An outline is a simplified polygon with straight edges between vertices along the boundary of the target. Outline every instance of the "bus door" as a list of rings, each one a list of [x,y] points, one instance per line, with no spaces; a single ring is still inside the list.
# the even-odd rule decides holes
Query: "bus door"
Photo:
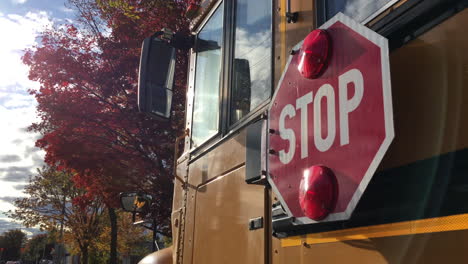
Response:
[[[183,228],[180,224],[174,229],[176,239],[177,263],[267,263],[268,209],[265,205],[267,192],[264,184],[248,184],[245,179],[251,163],[260,164],[260,153],[248,160],[249,144],[248,130],[262,122],[262,114],[268,105],[272,92],[272,73],[271,69],[272,47],[272,2],[268,0],[238,0],[236,1],[202,1],[202,15],[192,22],[192,28],[196,38],[194,47],[191,52],[190,61],[186,127],[191,131],[185,143],[185,155],[179,166],[180,176],[186,176],[188,182],[185,192],[176,186],[173,220],[182,219]],[[258,137],[253,139],[257,143],[262,139]],[[251,135],[261,135],[259,131]]]

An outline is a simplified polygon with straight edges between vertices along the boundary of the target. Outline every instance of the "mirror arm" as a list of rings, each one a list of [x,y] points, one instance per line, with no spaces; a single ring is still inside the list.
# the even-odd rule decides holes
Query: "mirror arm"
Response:
[[[175,142],[174,159],[173,174],[177,180],[181,182],[184,189],[188,188],[187,187],[187,183],[181,177],[177,175],[177,157],[179,150],[179,145],[181,140],[185,139],[186,136],[189,136],[190,132],[190,129],[187,128],[184,132],[184,134],[176,138]]]
[[[172,30],[165,28],[164,28],[160,31],[158,31],[154,33],[152,37],[155,38],[159,38],[163,40],[173,47],[180,50],[188,50],[192,48],[194,46],[195,42],[195,37],[194,35],[190,35],[188,36],[182,33],[177,32],[175,33],[174,34]]]
[[[196,38],[195,51],[196,52],[201,52],[206,51],[215,50],[222,49],[216,41],[203,40],[205,39],[198,38],[197,40]]]
[[[191,35],[187,36],[183,34],[179,33],[175,33],[169,43],[169,45],[177,49],[182,50],[188,51],[189,50],[193,47],[194,47],[195,41],[195,36]]]

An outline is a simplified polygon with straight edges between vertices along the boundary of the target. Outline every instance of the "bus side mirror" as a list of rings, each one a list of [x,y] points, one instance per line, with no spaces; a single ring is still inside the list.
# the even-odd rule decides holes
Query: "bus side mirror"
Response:
[[[166,42],[155,36],[147,38],[143,41],[140,62],[138,82],[138,107],[141,112],[149,113],[164,120],[168,120],[171,115],[171,110],[175,69],[176,51],[175,47],[169,46]]]
[[[124,211],[133,213],[133,219],[137,213],[143,215],[147,214],[150,210],[150,208],[152,200],[152,196],[148,194],[133,192],[122,192],[124,193],[120,193],[120,199],[121,207]],[[135,219],[132,220],[135,221]]]

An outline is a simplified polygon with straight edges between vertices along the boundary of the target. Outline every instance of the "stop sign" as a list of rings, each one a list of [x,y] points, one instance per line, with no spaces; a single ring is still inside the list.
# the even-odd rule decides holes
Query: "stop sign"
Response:
[[[331,212],[322,221],[348,220],[394,137],[393,120],[387,40],[371,30],[340,13],[320,27],[327,32],[331,41],[329,46],[331,50],[328,66],[317,79],[305,79],[298,70],[299,52],[292,52],[274,95],[269,110],[269,149],[268,162],[269,182],[288,214],[296,219],[298,223],[313,223],[317,221],[305,216],[304,210],[299,201],[301,182],[312,166],[325,167],[320,172],[331,170],[337,186],[328,188],[337,192],[337,197]],[[298,51],[301,47],[302,41],[293,50]]]

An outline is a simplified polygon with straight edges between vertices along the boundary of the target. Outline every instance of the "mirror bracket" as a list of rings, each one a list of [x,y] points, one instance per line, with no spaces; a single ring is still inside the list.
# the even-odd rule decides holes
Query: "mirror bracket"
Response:
[[[190,34],[188,36],[184,34],[177,32],[175,33],[171,30],[167,28],[163,28],[162,30],[155,33],[154,33],[152,37],[158,37],[168,43],[168,45],[177,49],[186,51],[194,47],[195,43],[195,36]]]

